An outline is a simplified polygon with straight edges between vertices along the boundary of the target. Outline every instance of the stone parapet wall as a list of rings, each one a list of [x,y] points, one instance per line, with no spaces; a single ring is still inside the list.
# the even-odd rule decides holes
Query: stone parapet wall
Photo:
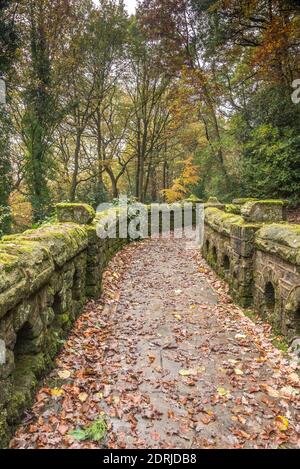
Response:
[[[102,275],[107,264],[114,254],[128,242],[128,238],[100,239],[97,234],[97,225],[104,215],[94,213],[91,207],[78,204],[60,204],[57,209],[59,222],[35,230],[31,230],[19,235],[4,237],[0,243],[0,418],[0,446],[6,446],[13,429],[30,403],[39,379],[52,362],[73,323],[80,313],[87,298],[100,296]]]
[[[266,225],[259,230],[255,238],[255,246],[254,269],[255,274],[254,293],[254,303],[258,311],[273,324],[274,328],[291,338],[300,335],[300,225],[291,225],[283,223]]]
[[[216,272],[228,282],[232,296],[244,307],[253,306],[266,319],[273,325],[276,331],[292,338],[300,335],[300,225],[290,225],[285,222],[286,214],[286,203],[282,201],[263,201],[240,199],[237,204],[238,210],[235,210],[235,204],[230,205],[230,210],[226,205],[223,211],[217,208],[205,208],[205,223],[203,251],[203,255]]]
[[[241,216],[223,211],[216,208],[207,208],[205,211],[205,223],[203,252],[204,256],[221,277],[222,277],[229,283],[231,294],[236,299],[244,306],[251,304],[253,279],[252,259],[254,234],[258,227],[253,224],[247,224]]]

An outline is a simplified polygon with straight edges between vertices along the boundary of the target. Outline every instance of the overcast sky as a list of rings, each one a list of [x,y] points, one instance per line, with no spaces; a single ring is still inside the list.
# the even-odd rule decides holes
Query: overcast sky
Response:
[[[127,7],[128,12],[131,14],[135,12],[136,4],[137,3],[136,0],[125,0],[125,3]]]
[[[131,14],[135,13],[136,6],[137,2],[137,0],[124,0],[128,13]],[[98,4],[98,2],[97,0],[93,0],[95,4]]]
[[[135,11],[137,0],[124,0],[127,10],[130,15],[134,13],[135,13]],[[93,1],[97,6],[98,2],[97,0],[93,0]]]

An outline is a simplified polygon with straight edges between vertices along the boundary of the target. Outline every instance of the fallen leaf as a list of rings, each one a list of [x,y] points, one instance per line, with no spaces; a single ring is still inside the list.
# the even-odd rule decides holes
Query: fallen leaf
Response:
[[[246,339],[247,336],[244,334],[239,334],[239,333],[235,335],[235,339],[239,339],[237,340],[242,339]]]
[[[174,314],[175,319],[180,320],[182,320],[182,316],[179,314]]]
[[[58,428],[58,432],[62,435],[65,435],[68,431],[69,428],[68,425],[62,424],[60,424]]]
[[[282,388],[281,387],[280,394],[284,397],[291,398],[296,397],[299,393],[300,392],[296,389],[290,386],[286,386]]]
[[[200,420],[201,420],[202,423],[206,425],[210,423],[213,419],[213,417],[209,415],[206,415],[202,416]]]
[[[217,390],[218,394],[223,397],[226,396],[230,396],[230,391],[225,389],[226,388],[220,387],[218,387]]]
[[[82,402],[85,402],[87,400],[88,396],[88,394],[84,392],[82,392],[78,395],[78,399]]]
[[[266,391],[270,397],[277,398],[281,397],[280,396],[280,392],[268,385],[263,385],[265,386],[262,386]]]
[[[289,374],[288,379],[288,380],[294,384],[299,384],[300,380],[298,374],[294,372],[294,373]]]
[[[179,371],[179,374],[182,376],[196,376],[196,375],[205,371],[205,367],[203,366],[199,366],[199,367],[188,369],[183,369]]]
[[[150,433],[151,436],[154,441],[160,441],[160,435],[156,432],[154,431]]]
[[[289,426],[289,422],[287,418],[283,416],[277,416],[276,419],[275,418],[277,428],[281,431],[284,432],[288,429]]]
[[[64,390],[56,388],[54,388],[50,390],[50,394],[54,397],[62,397],[60,396],[64,395]]]
[[[68,370],[58,370],[57,375],[58,373],[58,376],[62,379],[66,379],[70,377],[71,376],[71,372]]]

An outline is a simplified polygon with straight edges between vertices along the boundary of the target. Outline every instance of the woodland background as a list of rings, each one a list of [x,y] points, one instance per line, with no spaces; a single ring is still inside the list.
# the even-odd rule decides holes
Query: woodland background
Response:
[[[0,235],[38,225],[53,216],[53,206],[60,201],[84,201],[96,207],[100,202],[113,200],[123,193],[142,202],[179,200],[192,195],[203,199],[210,195],[226,202],[237,196],[287,199],[296,206],[300,198],[300,104],[294,104],[291,99],[293,80],[300,78],[300,9],[298,0],[144,0],[139,2],[136,15],[129,17],[121,0],[18,0],[0,0],[0,71],[7,84],[7,106],[0,105]]]

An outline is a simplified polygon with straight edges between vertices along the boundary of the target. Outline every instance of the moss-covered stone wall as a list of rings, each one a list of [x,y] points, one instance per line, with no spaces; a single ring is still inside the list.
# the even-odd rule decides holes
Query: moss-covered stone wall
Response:
[[[101,239],[97,234],[97,225],[104,215],[94,213],[91,207],[78,204],[60,204],[57,209],[59,222],[18,235],[4,237],[0,243],[0,446],[6,446],[13,430],[20,419],[24,410],[29,406],[39,379],[51,365],[68,331],[80,313],[87,297],[96,297],[100,295],[102,275],[107,264],[114,254],[128,242],[128,238],[109,238]]]
[[[227,206],[222,210],[216,207],[206,207],[205,212],[205,228],[204,232],[203,255],[216,272],[228,282],[231,294],[244,307],[253,305],[256,310],[273,325],[276,331],[293,338],[300,335],[300,226],[287,224],[285,220],[286,216],[286,203],[282,201],[263,201],[243,199],[239,199],[237,204]]]
[[[290,225],[285,223],[279,224],[272,224],[266,225],[259,230],[255,238],[254,277],[254,304],[263,317],[269,320],[276,330],[286,335],[291,339],[300,335],[300,225]]]
[[[249,224],[239,215],[221,210],[217,208],[207,208],[205,211],[205,223],[203,252],[204,256],[217,273],[229,283],[231,293],[236,300],[244,306],[248,306],[252,300],[253,270],[252,266],[253,260],[253,244],[254,234],[258,227],[254,224]]]

